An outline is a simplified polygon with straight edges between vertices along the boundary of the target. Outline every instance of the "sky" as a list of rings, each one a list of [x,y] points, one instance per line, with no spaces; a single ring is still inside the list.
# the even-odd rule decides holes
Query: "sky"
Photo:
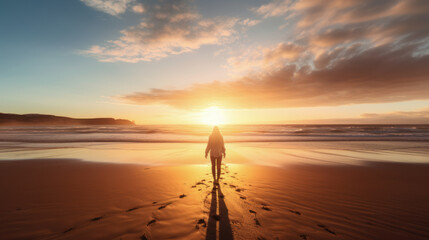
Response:
[[[330,1],[316,0],[216,0],[72,0],[68,1],[46,0],[34,1],[0,1],[0,113],[38,113],[77,117],[109,117],[130,119],[139,124],[182,124],[209,123],[214,117],[218,123],[244,124],[324,123],[429,123],[429,1],[423,0],[334,0]]]

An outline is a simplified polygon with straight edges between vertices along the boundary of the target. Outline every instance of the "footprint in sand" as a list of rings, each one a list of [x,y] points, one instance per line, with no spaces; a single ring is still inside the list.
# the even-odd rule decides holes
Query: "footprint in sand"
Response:
[[[196,229],[199,229],[200,227],[200,226],[205,228],[207,225],[205,221],[205,219],[199,219],[196,225]]]
[[[138,209],[141,207],[135,207],[131,208],[127,210],[126,211],[126,212],[130,212]]]
[[[161,205],[158,209],[160,210],[167,207],[167,206],[171,204],[172,203],[166,203],[168,204]]]
[[[336,233],[329,229],[324,225],[322,224],[318,224],[319,227],[324,229],[326,231],[334,235],[336,235]]]
[[[261,226],[260,222],[259,221],[256,217],[256,211],[250,209],[249,212],[254,214],[255,217],[254,218],[255,223],[257,226]]]
[[[73,230],[74,230],[73,226],[72,228],[70,228],[64,231],[63,234],[67,233]]]
[[[297,215],[301,215],[301,213],[299,211],[289,210],[292,214],[293,213]]]
[[[154,219],[150,221],[147,223],[147,226],[149,226],[156,222],[156,219]]]
[[[309,239],[308,238],[307,235],[303,234],[301,234],[300,237],[301,238],[305,240]]]
[[[257,218],[256,217],[256,212],[251,209],[249,209],[249,212],[255,214],[255,218],[253,219],[255,222],[256,226],[261,226],[261,224]]]
[[[97,221],[103,218],[104,217],[99,216],[101,217],[96,217],[91,219],[90,221]]]
[[[271,209],[266,206],[262,206],[262,209],[268,211],[273,211]]]
[[[144,233],[140,238],[140,240],[148,240],[148,239]]]

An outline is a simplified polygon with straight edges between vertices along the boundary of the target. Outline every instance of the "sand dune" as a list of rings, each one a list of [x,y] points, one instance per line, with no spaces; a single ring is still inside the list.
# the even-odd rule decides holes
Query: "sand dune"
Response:
[[[428,172],[429,166],[424,164],[412,164],[376,163],[366,166],[333,166],[295,165],[284,168],[265,167],[252,165],[230,164],[223,166],[222,179],[219,186],[214,189],[208,165],[195,165],[160,167],[126,164],[94,163],[75,160],[52,160],[0,161],[0,190],[2,194],[0,201],[0,239],[223,239],[429,239],[429,210],[427,206],[429,194],[425,186],[429,179]]]

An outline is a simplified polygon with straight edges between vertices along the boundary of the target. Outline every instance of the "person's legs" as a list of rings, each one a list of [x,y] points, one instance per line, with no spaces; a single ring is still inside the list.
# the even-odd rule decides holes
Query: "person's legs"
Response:
[[[212,174],[214,183],[216,180],[215,175],[216,177],[215,172],[216,162],[216,158],[212,157],[211,156],[212,170]]]
[[[222,156],[220,157],[218,157],[216,162],[217,164],[217,180],[218,182],[221,174],[221,168]]]

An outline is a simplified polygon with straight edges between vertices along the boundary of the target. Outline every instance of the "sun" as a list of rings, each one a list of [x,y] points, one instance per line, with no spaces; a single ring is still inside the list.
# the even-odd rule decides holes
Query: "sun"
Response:
[[[220,125],[225,123],[225,119],[224,112],[223,110],[217,107],[211,107],[206,109],[201,112],[201,119],[202,123],[209,125]]]

